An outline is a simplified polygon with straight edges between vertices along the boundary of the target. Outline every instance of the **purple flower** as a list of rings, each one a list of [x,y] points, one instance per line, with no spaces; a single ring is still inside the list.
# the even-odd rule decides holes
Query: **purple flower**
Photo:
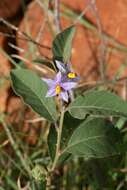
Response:
[[[55,63],[56,61],[56,65],[58,69],[62,74],[62,81],[70,81],[77,82],[79,80],[79,76],[77,76],[77,75],[72,69],[70,66],[70,64],[65,64],[61,62],[56,60]]]
[[[59,71],[56,76],[54,80],[50,79],[47,79],[43,78],[42,80],[46,82],[49,88],[47,93],[46,96],[46,97],[50,97],[58,95],[66,102],[68,102],[69,97],[68,95],[68,91],[75,87],[77,83],[72,81],[62,81],[62,73]]]

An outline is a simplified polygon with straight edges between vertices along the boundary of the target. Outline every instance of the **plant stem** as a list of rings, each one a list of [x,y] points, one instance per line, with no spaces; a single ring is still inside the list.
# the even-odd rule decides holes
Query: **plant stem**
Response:
[[[56,148],[56,152],[55,156],[54,161],[51,168],[51,172],[54,171],[55,168],[60,155],[60,149],[61,139],[63,124],[64,119],[64,115],[65,111],[63,106],[61,113],[60,119],[59,126],[57,133],[57,141]]]
[[[54,12],[55,16],[54,14],[55,19],[55,23],[57,32],[58,34],[61,30],[60,17],[60,0],[55,0],[55,14]]]
[[[51,188],[51,177],[49,173],[47,173],[46,182],[46,190],[50,190]]]
[[[100,37],[100,41],[99,50],[100,53],[99,60],[100,73],[102,81],[105,81],[106,77],[106,75],[105,71],[106,67],[105,63],[106,59],[105,61],[107,50],[107,44],[105,38],[103,34],[103,30],[101,20],[99,15],[97,6],[96,5],[96,0],[93,0],[91,3],[91,9],[93,12],[94,16],[95,15],[98,31],[98,33]]]
[[[54,160],[52,165],[51,168],[50,167],[48,174],[47,172],[46,186],[46,190],[50,190],[51,184],[51,179],[52,173],[56,167],[60,154],[60,150],[61,140],[62,132],[64,117],[65,109],[62,105],[62,107],[59,123],[59,127],[57,129],[57,138],[56,151]]]

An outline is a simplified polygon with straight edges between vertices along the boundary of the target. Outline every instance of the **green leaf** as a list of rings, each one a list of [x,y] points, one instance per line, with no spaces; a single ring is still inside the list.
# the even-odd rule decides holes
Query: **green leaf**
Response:
[[[116,155],[120,153],[120,134],[119,130],[113,127],[113,126],[110,122],[100,118],[89,119],[88,120],[83,122],[74,132],[69,140],[67,148],[65,150],[70,153],[79,157],[94,158],[103,158],[112,156]]]
[[[86,114],[90,114],[98,116],[122,116],[127,117],[127,103],[118,96],[110,92],[104,91],[91,90],[76,98],[74,102],[71,103],[69,107],[69,111],[72,116],[76,118],[81,119],[85,118]]]
[[[53,48],[52,48],[54,60],[59,60],[65,62],[63,63],[67,63],[70,59],[71,54],[72,42],[74,35],[75,31],[75,27],[73,26],[72,26],[68,28],[63,31],[57,35],[53,42]]]
[[[54,125],[51,125],[50,130],[49,128],[48,141],[48,148],[50,157],[53,163],[55,157],[56,151],[57,137],[57,133]],[[58,165],[60,165],[66,161],[71,155],[71,154],[66,152],[66,153],[60,156],[58,163]]]
[[[69,113],[70,112],[66,112],[64,118],[62,133],[61,140],[61,148],[64,149],[66,147],[69,140],[71,136],[74,131],[79,125],[80,123],[81,125],[82,120],[78,120],[78,119],[72,117]],[[71,155],[71,154],[66,152],[60,156],[59,160],[59,164],[61,164],[70,159]]]
[[[62,133],[61,140],[61,149],[63,149],[67,144],[73,132],[79,125],[82,121],[83,120],[79,120],[74,118],[67,112],[66,111],[64,118]],[[54,160],[56,149],[57,137],[57,133],[54,125],[51,125],[49,130],[48,139],[48,147],[50,156],[52,161]],[[71,155],[71,154],[66,152],[65,154],[60,156],[59,160],[59,164],[60,164],[67,160]]]
[[[45,97],[47,92],[47,85],[33,72],[29,70],[25,69],[17,69],[11,71],[11,75],[12,85],[14,90],[16,94],[22,97],[25,103],[29,105],[32,109],[43,117],[52,122],[57,120],[57,113],[55,103],[53,98],[47,98]]]
[[[55,157],[56,148],[57,138],[57,133],[54,125],[51,125],[49,130],[48,139],[48,148],[51,159],[53,161]]]
[[[82,120],[80,120],[72,117],[69,112],[66,112],[64,118],[63,127],[62,131],[61,144],[62,148],[66,146],[71,136],[74,131],[79,125],[80,124],[82,124],[80,123],[84,121]]]

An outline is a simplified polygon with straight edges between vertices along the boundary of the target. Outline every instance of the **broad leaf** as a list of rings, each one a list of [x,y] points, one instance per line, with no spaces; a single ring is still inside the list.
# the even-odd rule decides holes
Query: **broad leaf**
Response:
[[[118,129],[114,128],[110,122],[103,119],[97,118],[95,119],[90,119],[86,121],[85,121],[75,130],[70,139],[67,146],[66,151],[67,152],[72,153],[72,154],[80,157],[93,158],[101,158],[108,157],[116,155],[120,153],[120,146],[121,144],[119,139],[121,139],[120,136]]]
[[[81,119],[85,118],[86,114],[90,113],[89,114],[101,116],[101,115],[106,116],[122,116],[127,117],[127,103],[118,96],[110,92],[104,91],[100,91],[92,90],[85,93],[85,94],[76,98],[74,102],[70,104],[69,109],[69,111],[73,117],[80,119]]]
[[[54,125],[51,125],[49,130],[48,139],[48,148],[51,159],[53,161],[55,157],[56,149],[57,137],[57,133]]]
[[[75,31],[75,27],[73,26],[72,26],[68,28],[63,31],[57,35],[53,42],[53,48],[52,48],[54,60],[59,60],[65,62],[63,63],[67,63],[70,59],[71,54],[72,42],[74,35]]]
[[[52,125],[49,130],[48,139],[48,148],[50,157],[53,163],[55,156],[56,151],[57,137],[57,133],[54,125]],[[66,152],[66,153],[60,156],[58,163],[58,165],[60,165],[66,161],[71,155],[71,154]]]
[[[72,117],[69,113],[70,112],[66,112],[64,118],[62,133],[61,142],[61,146],[64,147],[66,146],[71,136],[74,131],[81,123],[82,122],[84,121],[82,120],[80,120]]]
[[[63,149],[67,144],[73,132],[79,125],[82,121],[72,117],[68,112],[66,112],[64,118],[62,133],[61,140],[61,149]],[[55,155],[56,149],[57,137],[57,133],[54,125],[51,125],[49,130],[48,139],[48,147],[50,156],[53,162]],[[59,162],[60,164],[64,162],[67,158],[68,159],[71,154],[70,153],[66,153],[60,157]]]
[[[29,70],[25,69],[17,69],[11,71],[11,77],[13,88],[16,94],[22,97],[25,103],[29,105],[32,109],[43,117],[50,121],[56,121],[57,119],[57,113],[55,103],[53,98],[47,98],[45,97],[47,92],[47,85],[33,72]]]
[[[71,136],[74,131],[79,125],[80,124],[82,124],[80,123],[84,121],[80,120],[79,120],[75,118],[74,118],[67,112],[66,111],[64,118],[62,133],[61,142],[61,149],[64,149],[66,147],[69,140]],[[59,164],[65,163],[64,162],[69,160],[71,156],[71,154],[67,152],[66,152],[60,156],[59,160]]]

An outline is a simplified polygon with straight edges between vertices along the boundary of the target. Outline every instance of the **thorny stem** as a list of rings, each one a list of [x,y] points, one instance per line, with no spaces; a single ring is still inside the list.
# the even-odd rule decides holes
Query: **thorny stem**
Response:
[[[55,169],[60,155],[60,147],[61,141],[62,131],[64,118],[65,110],[64,106],[63,105],[62,109],[59,122],[59,127],[57,129],[57,138],[56,151],[54,160],[52,165],[50,169],[49,170],[48,174],[47,172],[47,177],[46,190],[50,190],[51,184],[51,177],[52,173]]]
[[[57,141],[56,148],[56,152],[55,156],[54,161],[51,168],[51,172],[54,171],[55,168],[57,164],[57,162],[59,158],[60,154],[60,149],[61,139],[63,124],[64,119],[64,115],[65,111],[63,106],[61,113],[59,124],[59,127],[57,131]]]

